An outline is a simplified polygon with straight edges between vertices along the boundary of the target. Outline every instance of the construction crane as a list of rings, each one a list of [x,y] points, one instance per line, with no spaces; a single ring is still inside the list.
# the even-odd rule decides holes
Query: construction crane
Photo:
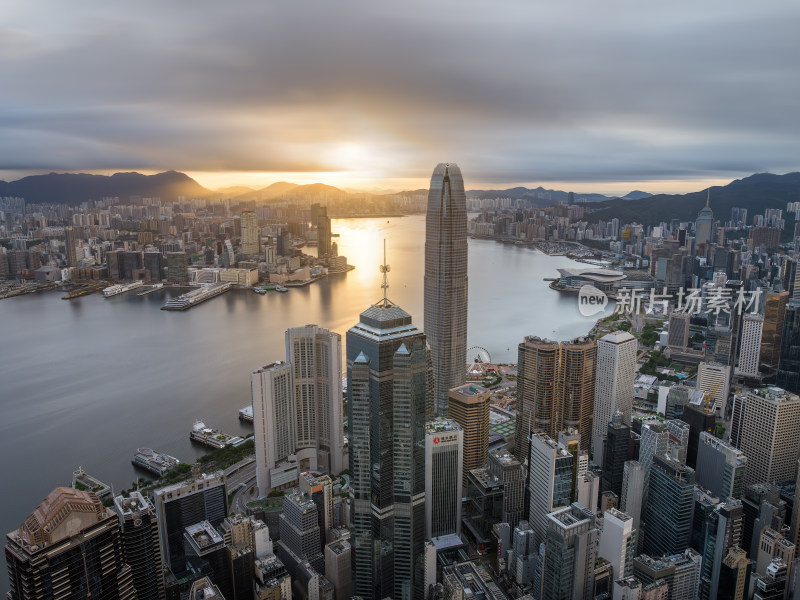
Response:
[[[709,415],[709,399],[714,396],[722,385],[722,381],[721,380],[710,394],[704,392],[705,409],[705,413]]]

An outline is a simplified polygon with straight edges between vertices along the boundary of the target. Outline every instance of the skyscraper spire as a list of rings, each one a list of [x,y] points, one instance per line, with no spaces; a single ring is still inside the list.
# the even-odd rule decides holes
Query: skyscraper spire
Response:
[[[386,241],[384,238],[384,257],[383,264],[381,264],[379,268],[383,276],[381,287],[383,290],[383,298],[373,306],[382,307],[384,308],[394,306],[392,302],[387,299],[387,291],[389,287],[388,278],[388,272],[390,272],[390,267],[387,263],[386,252]]]

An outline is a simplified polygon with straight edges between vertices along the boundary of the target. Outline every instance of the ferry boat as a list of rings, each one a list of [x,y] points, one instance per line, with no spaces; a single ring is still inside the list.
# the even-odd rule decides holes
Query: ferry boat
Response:
[[[117,284],[106,287],[103,291],[104,296],[107,298],[144,286],[144,281],[138,280],[133,282],[125,284]]]
[[[274,290],[281,293],[285,293],[289,290],[285,287],[281,285],[276,285],[274,289],[276,289]]]
[[[259,287],[254,287],[252,288],[253,292],[254,292],[260,295],[262,295],[266,294],[266,289]]]
[[[221,449],[230,445],[235,446],[242,442],[243,438],[236,436],[232,436],[221,431],[206,427],[205,423],[201,421],[196,421],[190,433],[190,440],[203,445],[216,449]]]
[[[142,468],[158,476],[162,476],[168,472],[178,467],[180,463],[178,459],[169,455],[159,453],[150,448],[138,448],[132,460],[132,464]]]

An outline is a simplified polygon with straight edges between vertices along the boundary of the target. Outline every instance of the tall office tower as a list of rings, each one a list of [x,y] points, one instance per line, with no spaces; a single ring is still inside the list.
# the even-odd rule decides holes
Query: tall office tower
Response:
[[[321,539],[317,506],[307,495],[297,492],[284,496],[283,511],[279,518],[280,539],[278,543],[278,556],[293,576],[297,577],[296,568],[299,563],[307,560],[317,572],[324,572],[324,564],[323,545]]]
[[[524,441],[535,428],[543,431],[552,438],[556,438],[559,432],[569,427],[578,429],[581,439],[581,448],[588,450],[591,446],[593,405],[595,394],[597,348],[595,343],[582,338],[560,343],[528,335],[519,346],[519,367],[515,453],[522,462],[527,459],[528,446]]]
[[[740,440],[738,448],[748,457],[744,483],[745,486],[756,483],[781,481],[794,479],[798,445],[800,441],[800,428],[796,427],[800,420],[800,397],[779,388],[771,387],[747,393],[744,398]]]
[[[490,475],[503,483],[503,511],[500,522],[507,523],[513,529],[525,517],[524,512],[525,485],[526,473],[524,468],[518,459],[504,448],[491,450],[488,456],[487,470]]]
[[[673,419],[666,422],[667,429],[669,433],[669,438],[667,455],[671,458],[685,464],[690,432],[690,428],[688,424],[678,419]]]
[[[109,278],[114,280],[122,278],[122,274],[123,250],[113,250],[105,253],[105,260],[109,273]]]
[[[583,338],[561,343],[561,362],[559,387],[563,400],[562,423],[558,431],[569,428],[576,428],[580,435],[580,447],[588,452],[592,442],[592,422],[595,387],[597,352],[597,346],[593,341]],[[624,382],[627,381],[625,374],[621,374],[620,387],[624,387]],[[623,390],[618,401],[625,395]],[[631,372],[631,389],[633,382],[633,377]],[[613,386],[609,391],[614,392]],[[613,411],[609,415],[609,419]]]
[[[700,554],[690,548],[670,556],[655,557],[644,554],[634,557],[634,576],[641,581],[644,585],[648,585],[660,579],[664,580],[668,586],[670,600],[696,600],[700,582],[702,558]]]
[[[759,314],[746,313],[742,319],[742,329],[737,374],[746,377],[759,377],[759,372],[760,358],[762,335],[764,323],[764,317]]]
[[[716,413],[724,419],[727,405],[727,401],[730,389],[731,370],[731,366],[710,362],[701,362],[698,367],[697,380],[697,388],[705,394],[708,401],[709,410]]]
[[[621,511],[611,508],[604,513],[603,528],[599,538],[598,555],[611,563],[613,570],[613,577],[617,579],[633,576],[633,559],[636,553],[636,536],[637,532],[634,528],[632,517]]]
[[[760,362],[772,371],[776,370],[779,364],[782,334],[786,308],[790,294],[786,291],[777,293],[769,291],[766,295],[760,357]]]
[[[463,483],[463,430],[458,423],[453,420],[441,417],[425,424],[425,538],[430,539],[448,535],[461,535],[461,503]]]
[[[196,523],[185,528],[183,534],[186,559],[186,574],[177,578],[181,585],[186,579],[193,580],[201,574],[209,574],[212,582],[218,586],[224,597],[234,599],[233,583],[228,550],[219,531],[206,520]],[[173,586],[168,586],[167,594],[172,597],[174,593]]]
[[[326,544],[328,534],[335,525],[335,521],[333,505],[333,482],[330,476],[326,474],[317,474],[309,472],[305,472],[300,475],[299,482],[299,488],[300,492],[308,496],[317,506],[318,522],[319,520],[321,543]]]
[[[327,207],[317,205],[316,214],[316,221],[318,245],[318,256],[323,257],[331,255],[331,221],[327,214]],[[312,204],[312,213],[314,207]]]
[[[354,594],[367,599],[392,597],[397,600],[413,598],[421,600],[424,595],[425,474],[424,459],[424,431],[428,373],[428,356],[426,336],[412,324],[411,316],[386,298],[388,266],[384,265],[384,298],[361,313],[359,322],[347,332],[348,421],[350,429],[351,535]]]
[[[256,544],[256,533],[253,527],[255,520],[238,513],[224,519],[219,528],[227,551],[228,567],[233,595],[232,600],[250,600],[254,597],[252,592],[255,574]]]
[[[729,550],[722,563],[720,570],[719,585],[717,589],[717,598],[721,598],[733,600],[744,600],[748,597],[747,590],[750,574],[751,565],[744,550],[738,547],[734,547]]]
[[[123,560],[131,567],[133,585],[138,600],[165,600],[165,593],[158,523],[155,509],[150,500],[137,491],[132,491],[126,496],[115,496],[113,509],[118,514],[121,530],[120,537]]]
[[[689,338],[690,312],[671,312],[668,324],[668,339],[667,344],[670,348],[681,349],[687,349]]]
[[[620,498],[620,507],[621,511],[631,516],[633,520],[633,528],[638,531],[640,526],[645,488],[645,475],[643,467],[639,461],[627,461],[624,465],[622,492]]]
[[[659,424],[644,424],[641,429],[639,460],[644,470],[645,476],[645,494],[647,491],[651,467],[656,456],[661,456],[667,453],[669,444],[669,431],[665,425]]]
[[[515,444],[515,454],[522,463],[528,461],[530,452],[528,440],[534,430],[539,430],[551,437],[556,437],[559,430],[557,407],[558,390],[557,383],[559,366],[560,348],[558,342],[543,339],[533,336],[527,336],[518,348],[518,371],[517,414]]]
[[[254,211],[243,211],[241,215],[241,243],[242,253],[246,255],[255,255],[260,254],[260,233],[257,216]]]
[[[220,472],[201,476],[196,479],[171,485],[155,491],[155,503],[159,524],[162,560],[177,575],[186,568],[186,556],[184,546],[184,536],[185,528],[203,521],[209,521],[214,528],[221,523],[227,514],[227,500],[224,474]]]
[[[533,578],[538,556],[538,551],[539,547],[535,542],[535,534],[528,521],[522,520],[518,524],[513,531],[511,543],[511,550],[508,554],[508,571],[513,577],[517,585],[525,585],[531,583]]]
[[[440,162],[435,168],[431,179],[427,205],[424,284],[424,331],[430,346],[433,367],[435,411],[437,415],[446,415],[448,408],[448,390],[464,384],[466,376],[468,281],[467,259],[468,255],[466,200],[462,176],[458,165]]]
[[[576,503],[571,505],[546,515],[547,523],[546,548],[542,582],[542,600],[553,600],[565,598],[593,598],[594,574],[599,532],[595,522],[594,512]]]
[[[7,534],[5,552],[9,582],[8,599],[13,600],[56,598],[100,598],[132,600],[136,598],[130,566],[123,562],[119,521],[116,513],[104,507],[96,494],[63,487],[59,487],[52,491],[18,529]]]
[[[701,432],[696,467],[696,477],[698,485],[720,498],[740,498],[744,490],[745,473],[747,468],[747,456],[741,451],[707,432]]]
[[[638,341],[630,333],[619,331],[603,336],[597,343],[597,367],[596,371],[592,437],[595,464],[603,464],[602,455],[598,456],[599,443],[596,439],[604,437],[613,416],[619,411],[622,415],[622,421],[627,425],[631,425],[631,412],[634,393],[634,386]]]
[[[162,280],[162,254],[157,251],[146,251],[143,255],[143,264],[145,270],[149,271],[151,281],[158,282]]]
[[[616,412],[607,426],[607,433],[605,437],[605,448],[603,452],[602,491],[611,491],[621,498],[624,466],[625,462],[632,459],[631,434],[630,427],[623,422],[623,416],[621,412]]]
[[[686,465],[696,469],[700,435],[703,431],[711,433],[715,431],[716,421],[716,417],[714,411],[705,412],[705,406],[701,399],[700,404],[694,404],[694,401],[686,406],[681,419],[689,425],[689,439],[687,451]],[[698,392],[702,398],[702,392],[698,391]]]
[[[528,466],[529,522],[535,533],[535,547],[544,542],[547,531],[547,514],[569,505],[571,503],[574,456],[542,431],[534,430],[531,434],[529,443],[530,455]]]
[[[184,252],[169,252],[167,255],[167,280],[171,283],[180,283],[188,281],[188,255]]]
[[[482,387],[470,384],[462,386],[449,390],[449,402],[448,407],[449,417],[460,425],[463,430],[464,444],[463,478],[465,480],[471,470],[483,467],[486,463],[489,440],[489,416],[490,392]]]
[[[792,298],[787,305],[785,314],[781,339],[780,353],[776,384],[793,393],[800,393],[800,301]]]
[[[698,246],[702,244],[707,244],[711,242],[712,236],[713,222],[714,224],[713,212],[710,207],[710,192],[705,206],[700,211],[696,220],[695,228],[696,236],[696,243]]]
[[[291,364],[279,361],[255,370],[251,375],[251,388],[254,423],[257,486],[259,495],[263,496],[274,490],[297,480],[297,463],[289,462],[289,458],[294,455],[297,444],[297,414]]]
[[[695,478],[694,470],[665,456],[655,456],[651,470],[649,481],[649,489],[644,518],[644,552],[653,556],[672,555],[682,551],[689,546],[691,537]]]
[[[77,251],[76,247],[77,243],[77,237],[76,232],[73,226],[67,226],[64,228],[65,236],[65,245],[67,260],[67,267],[78,267],[77,256]]]
[[[742,501],[744,520],[742,535],[742,545],[755,561],[758,553],[758,546],[762,532],[769,527],[781,531],[786,520],[786,503],[780,499],[779,489],[772,484],[764,483],[746,486]]]
[[[352,596],[352,581],[351,548],[349,541],[344,539],[330,543],[325,546],[325,577],[333,584],[335,593],[335,600],[349,600]]]
[[[703,600],[718,600],[716,591],[719,587],[720,576],[722,564],[730,549],[741,545],[742,523],[743,519],[741,502],[737,499],[730,498],[725,502],[717,505],[707,518],[705,539],[702,546],[703,560],[701,571],[701,582],[699,597]]]
[[[338,474],[343,470],[343,417],[341,357],[341,335],[315,325],[287,329],[285,336],[287,362],[291,363],[293,371],[293,382],[297,416],[297,458],[301,471],[312,469]]]

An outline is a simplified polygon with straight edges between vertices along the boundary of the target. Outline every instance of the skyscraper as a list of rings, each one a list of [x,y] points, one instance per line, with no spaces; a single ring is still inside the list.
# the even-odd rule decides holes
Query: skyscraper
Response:
[[[114,512],[104,507],[95,493],[80,491],[70,488],[61,487],[54,489],[17,530],[8,533],[5,551],[10,585],[9,598],[15,600],[74,597],[131,600],[136,598],[130,567],[123,562],[119,520]]]
[[[763,315],[747,313],[742,317],[742,331],[737,373],[746,377],[758,377],[759,373],[759,362],[761,347],[762,334],[764,323],[764,319]]]
[[[562,429],[570,427],[579,430],[581,449],[588,450],[591,443],[593,406],[595,394],[596,360],[597,348],[593,341],[583,338],[560,343],[529,335],[519,346],[519,367],[515,453],[520,460],[526,460],[529,449],[526,441],[532,429],[540,429],[554,439]]]
[[[251,374],[251,388],[254,423],[257,486],[259,495],[267,495],[271,490],[279,488],[296,480],[298,475],[296,463],[288,463],[290,456],[294,455],[297,443],[297,420],[292,373],[292,366],[288,363],[279,361],[260,368]]]
[[[655,457],[651,469],[649,481],[650,488],[646,505],[644,520],[645,525],[643,546],[645,553],[654,556],[669,556],[679,553],[689,546],[691,537],[695,478],[694,470],[663,455]]]
[[[384,298],[361,313],[360,321],[347,332],[348,417],[351,437],[350,460],[352,511],[351,536],[354,594],[367,599],[381,599],[390,596],[398,600],[424,598],[425,476],[425,443],[424,436],[426,397],[429,389],[428,354],[426,336],[412,324],[411,316],[386,298],[388,265],[384,265]]]
[[[287,329],[285,336],[287,361],[292,365],[294,390],[297,414],[297,453],[300,470],[324,470],[336,475],[343,470],[343,416],[341,362],[341,335],[315,325]]]
[[[547,513],[571,505],[574,456],[542,431],[533,431],[530,437],[529,481],[528,485],[529,499],[529,522],[535,533],[535,547],[544,542],[547,532]]]
[[[631,425],[631,413],[633,400],[638,342],[630,333],[619,331],[603,336],[597,343],[597,364],[595,380],[592,435],[595,455],[594,459],[597,464],[602,464],[602,456],[596,456],[602,445],[596,438],[604,438],[613,415],[618,411],[622,413],[622,420],[626,425]]]
[[[781,339],[779,363],[777,374],[777,385],[793,393],[800,393],[800,301],[793,298],[789,301],[785,312]]]
[[[542,600],[555,600],[563,598],[593,598],[594,573],[599,532],[595,522],[594,512],[576,503],[546,515],[547,523],[546,549],[542,580]]]
[[[464,481],[470,471],[482,467],[486,464],[489,438],[489,413],[490,395],[489,391],[479,386],[471,384],[468,384],[449,390],[449,417],[460,425],[463,430],[464,444],[463,473]]]
[[[425,434],[425,486],[426,538],[433,538],[451,534],[460,535],[461,529],[461,506],[463,475],[463,430],[457,422],[440,417],[433,421],[426,423]]]
[[[738,448],[747,456],[747,466],[744,482],[745,486],[757,483],[782,481],[794,479],[800,433],[797,425],[800,421],[800,397],[775,387],[771,387],[747,393],[744,397]]]
[[[612,508],[604,512],[604,524],[599,540],[598,555],[610,562],[613,568],[613,578],[618,579],[633,576],[633,559],[636,553],[636,531],[633,526],[633,521],[632,517],[619,510]]]
[[[119,518],[121,533],[121,544],[123,560],[131,567],[133,584],[136,591],[137,600],[163,600],[165,596],[163,569],[159,539],[158,521],[153,504],[138,491],[133,491],[127,496],[117,496],[114,500],[114,509]]]
[[[77,251],[76,247],[77,241],[77,237],[76,232],[73,226],[67,226],[64,228],[65,234],[65,244],[67,260],[67,267],[77,267]]]
[[[784,319],[790,292],[784,291],[778,293],[770,292],[766,295],[760,357],[760,362],[773,371],[778,368]]]
[[[714,412],[719,415],[724,419],[725,415],[730,387],[731,369],[730,365],[725,365],[713,362],[702,362],[698,364],[697,381],[697,389],[701,390],[705,395],[708,402],[708,408],[710,412]]]
[[[622,421],[622,413],[617,412],[607,426],[605,449],[603,453],[602,491],[613,491],[618,497],[621,496],[625,462],[634,458],[631,446],[631,428]]]
[[[698,245],[710,243],[712,236],[712,231],[714,219],[712,210],[710,207],[710,189],[706,204],[700,211],[696,220],[696,244]]]
[[[466,376],[466,357],[468,286],[467,257],[467,226],[466,199],[462,176],[458,166],[450,163],[440,163],[435,168],[431,179],[427,205],[424,286],[424,331],[431,349],[434,383],[434,407],[437,415],[446,415],[448,404],[448,390],[464,384]]]
[[[260,254],[260,234],[257,215],[254,211],[244,211],[241,215],[241,245],[242,253],[246,255],[255,255]]]
[[[740,498],[744,490],[744,482],[747,463],[747,456],[739,450],[707,432],[701,432],[696,465],[696,478],[698,484],[719,498]]]

